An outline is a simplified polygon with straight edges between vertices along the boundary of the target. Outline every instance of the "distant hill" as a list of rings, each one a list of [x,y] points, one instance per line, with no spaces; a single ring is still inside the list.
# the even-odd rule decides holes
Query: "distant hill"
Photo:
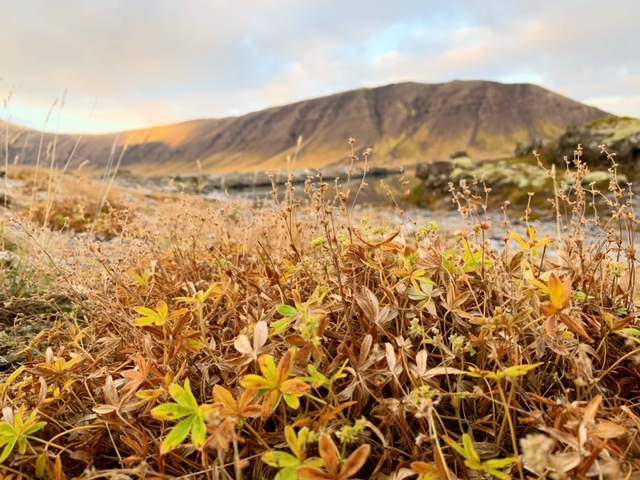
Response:
[[[537,138],[556,139],[571,125],[581,125],[606,115],[604,111],[585,105],[532,84],[506,84],[484,81],[454,81],[441,84],[401,83],[375,88],[365,88],[268,109],[236,117],[198,120],[172,125],[123,132],[115,134],[85,136],[80,139],[71,161],[72,167],[88,160],[90,166],[98,168],[106,166],[115,145],[115,157],[119,156],[124,145],[128,145],[121,166],[136,173],[157,174],[195,172],[198,159],[206,172],[246,171],[286,168],[286,157],[294,153],[298,138],[303,137],[296,167],[320,167],[347,162],[349,136],[357,139],[357,154],[368,146],[374,149],[371,161],[374,165],[401,165],[448,157],[453,152],[463,150],[478,160],[510,156],[517,143],[527,143]],[[10,162],[35,164],[41,133],[10,126]],[[57,164],[64,164],[76,145],[78,135],[58,135],[55,148]],[[46,148],[53,140],[53,135],[45,134],[41,161],[45,162]],[[5,144],[3,128],[0,139]]]

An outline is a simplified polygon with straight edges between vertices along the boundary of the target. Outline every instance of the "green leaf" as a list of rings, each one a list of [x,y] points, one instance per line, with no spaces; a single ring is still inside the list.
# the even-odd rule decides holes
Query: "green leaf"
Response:
[[[134,308],[134,310],[142,315],[149,317],[158,317],[158,316],[157,312],[150,308],[142,306],[139,306]]]
[[[199,449],[204,445],[206,439],[207,431],[205,423],[202,417],[195,415],[192,427],[192,431],[191,435],[192,441],[195,447]]]
[[[281,319],[273,322],[272,321],[271,326],[273,335],[278,335],[286,331],[293,321],[292,317],[285,317]]]
[[[27,444],[27,439],[26,437],[21,435],[17,437],[18,449],[18,450],[20,454],[24,454],[26,452]]]
[[[485,466],[494,469],[500,469],[504,468],[509,465],[518,461],[518,457],[509,457],[502,459],[491,459],[484,462]]]
[[[46,453],[41,453],[43,454],[39,455],[36,461],[36,477],[39,478],[43,478],[46,472],[47,460],[47,458]]]
[[[304,441],[302,442],[298,442],[298,437],[295,432],[292,426],[287,425],[285,428],[285,438],[290,449],[299,460],[302,456],[302,449],[304,445]]]
[[[5,422],[1,422],[3,423],[0,423],[0,446],[6,442],[6,441],[7,440],[3,441],[4,438],[9,438],[16,435],[16,431],[13,427],[13,426]]]
[[[481,461],[480,457],[473,445],[472,439],[469,435],[465,433],[462,438],[463,442],[464,449],[467,453],[466,458],[472,459],[476,462],[480,463]]]
[[[184,383],[184,387],[182,387],[177,384],[172,384],[169,389],[169,392],[173,399],[179,404],[185,407],[190,408],[194,411],[197,411],[198,407],[198,403],[193,394],[190,387],[190,383],[188,379]]]
[[[282,451],[269,451],[262,455],[262,460],[268,465],[275,467],[281,467],[283,468],[296,466],[300,465],[299,459],[292,455],[286,452]]]
[[[289,305],[284,304],[280,304],[277,308],[278,313],[286,317],[289,317],[294,316],[298,314],[298,310],[295,308]]]
[[[271,381],[277,384],[277,369],[274,358],[271,355],[266,354],[259,356],[258,363],[259,367],[262,374],[266,379]]]
[[[162,404],[152,409],[151,413],[153,417],[165,420],[177,420],[186,416],[193,414],[193,410],[175,403],[170,403],[168,404]]]
[[[314,388],[318,388],[326,384],[328,380],[326,376],[317,370],[317,368],[312,364],[308,364],[308,370],[310,375],[305,377],[298,377],[302,380],[309,383]]]
[[[181,444],[185,440],[189,433],[194,422],[195,416],[190,416],[179,423],[174,427],[164,440],[161,446],[162,453],[167,453]]]
[[[298,397],[296,394],[283,394],[283,397],[287,405],[292,408],[297,410],[300,406],[300,401]]]
[[[468,459],[468,456],[466,450],[461,446],[453,439],[451,437],[445,436],[444,438],[445,442],[463,457]]]
[[[636,328],[630,327],[619,329],[612,332],[630,339],[636,342],[640,343],[640,331]]]
[[[46,426],[47,422],[43,421],[40,421],[26,428],[22,433],[23,435],[27,436],[32,434],[38,431]]]
[[[278,473],[274,478],[274,480],[299,480],[298,471],[298,465],[293,467],[287,467],[282,469]]]
[[[244,388],[251,389],[270,389],[274,387],[273,381],[268,380],[263,377],[256,374],[248,374],[243,377],[240,381],[240,385]]]
[[[15,437],[9,438],[7,442],[0,457],[0,463],[4,462],[10,454],[12,451],[14,447],[18,437],[14,436]]]

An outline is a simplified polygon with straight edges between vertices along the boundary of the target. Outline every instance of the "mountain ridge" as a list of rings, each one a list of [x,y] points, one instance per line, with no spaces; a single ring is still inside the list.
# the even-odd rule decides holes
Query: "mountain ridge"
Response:
[[[449,156],[453,151],[464,150],[478,160],[509,156],[517,143],[527,143],[537,138],[556,139],[571,125],[580,125],[607,115],[605,111],[574,101],[533,84],[505,84],[481,80],[457,81],[437,84],[406,82],[371,88],[362,88],[270,108],[233,117],[191,120],[179,123],[106,134],[83,135],[75,151],[78,135],[66,134],[58,135],[56,141],[57,163],[62,165],[74,151],[70,165],[75,166],[88,161],[91,167],[102,168],[117,159],[126,145],[121,167],[139,173],[181,173],[197,171],[196,160],[205,172],[246,171],[287,168],[287,156],[294,156],[298,139],[302,137],[296,167],[316,168],[348,162],[350,136],[357,138],[356,154],[366,147],[373,147],[371,161],[373,165],[410,164]],[[10,126],[10,161],[21,163],[35,163],[41,132]],[[54,134],[44,133],[44,145],[53,142]],[[0,137],[5,143],[3,130]]]

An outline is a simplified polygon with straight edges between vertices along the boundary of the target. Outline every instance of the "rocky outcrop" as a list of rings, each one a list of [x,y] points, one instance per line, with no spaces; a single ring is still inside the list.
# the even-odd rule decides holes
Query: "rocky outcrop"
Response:
[[[549,145],[549,140],[542,139],[537,137],[535,140],[529,143],[517,143],[514,152],[513,157],[527,157],[532,155],[534,151],[540,152],[540,150]]]
[[[449,182],[453,182],[457,186],[460,180],[464,179],[471,181],[475,178],[479,180],[484,180],[488,186],[495,188],[515,188],[523,190],[534,190],[543,188],[549,179],[544,171],[531,162],[488,161],[480,162],[475,161],[468,157],[463,157],[452,160],[438,160],[432,163],[419,164],[416,168],[416,176],[421,179],[427,191],[432,192],[447,192],[449,188]]]
[[[423,181],[421,190],[425,195],[438,197],[450,191],[449,182],[453,183],[455,188],[459,190],[460,180],[466,180],[467,185],[471,185],[475,179],[481,180],[495,192],[494,198],[502,201],[509,199],[513,204],[524,203],[528,200],[528,192],[534,192],[542,198],[546,198],[553,193],[553,180],[544,169],[538,167],[535,161],[522,161],[518,159],[495,161],[487,161],[479,162],[467,157],[450,160],[441,160],[428,164],[419,164],[416,169],[416,176]],[[604,169],[598,169],[594,167],[583,179],[583,185],[595,184],[601,188],[606,188],[612,175]],[[574,178],[563,169],[558,169],[556,175],[557,184],[568,188],[573,184]],[[626,184],[628,177],[623,173],[617,173],[617,180],[622,185]]]
[[[423,181],[424,188],[431,193],[435,191],[445,193],[448,188],[448,182],[451,181],[451,174],[455,167],[454,163],[450,160],[436,160],[431,163],[421,163],[416,166],[416,176]]]
[[[556,150],[557,158],[561,161],[565,156],[571,159],[578,145],[582,146],[582,159],[590,167],[608,167],[612,164],[601,151],[601,145],[605,145],[608,152],[616,154],[615,159],[620,166],[622,170],[640,171],[640,119],[625,117],[617,117],[609,116],[580,127],[570,127],[559,140]]]

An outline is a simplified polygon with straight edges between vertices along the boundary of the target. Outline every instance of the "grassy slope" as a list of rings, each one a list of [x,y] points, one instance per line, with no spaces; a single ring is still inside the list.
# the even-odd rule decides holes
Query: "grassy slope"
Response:
[[[366,148],[373,147],[372,164],[401,166],[448,156],[462,149],[478,160],[510,156],[517,143],[528,143],[537,138],[554,139],[571,124],[583,124],[605,115],[601,110],[581,104],[534,85],[473,81],[456,81],[442,84],[401,83],[372,89],[361,89],[273,108],[233,118],[196,120],[179,124],[138,130],[109,135],[84,136],[75,150],[78,135],[60,135],[56,140],[56,158],[61,165],[73,150],[72,167],[87,161],[90,168],[99,168],[118,160],[123,151],[122,166],[135,173],[148,174],[195,173],[198,169],[197,160],[204,171],[220,172],[282,169],[288,155],[293,157],[298,139],[302,139],[299,158],[300,165],[318,168],[344,161],[346,148],[345,139],[354,136],[357,140],[356,151],[359,155]],[[35,163],[41,139],[40,133],[11,128],[9,136],[11,162],[18,156],[20,163]],[[54,136],[48,133],[43,140],[45,148],[54,141]],[[42,162],[48,164],[49,158],[43,155]],[[4,144],[3,133],[0,129],[0,140]]]
[[[587,194],[581,187],[567,192],[566,202],[576,202],[561,219],[564,227],[555,239],[518,227],[503,249],[487,242],[489,233],[499,238],[505,231],[495,222],[492,228],[482,213],[484,195],[472,185],[454,195],[462,213],[459,232],[441,236],[434,224],[421,225],[415,234],[399,233],[394,225],[354,219],[345,208],[329,207],[332,197],[318,182],[278,206],[256,210],[240,203],[209,204],[196,198],[161,196],[143,199],[133,192],[108,192],[115,211],[102,206],[101,186],[65,177],[66,188],[43,197],[28,213],[33,192],[28,175],[26,185],[14,191],[15,205],[5,214],[3,239],[24,261],[4,269],[5,282],[18,276],[26,281],[14,294],[43,300],[63,295],[71,306],[63,308],[48,300],[52,311],[16,311],[22,322],[51,322],[23,350],[15,372],[0,386],[5,411],[0,428],[0,443],[7,444],[15,419],[34,415],[23,447],[8,448],[3,473],[36,476],[38,467],[49,478],[98,478],[118,473],[141,478],[170,478],[190,474],[197,478],[271,478],[277,473],[308,478],[477,478],[480,472],[500,478],[582,478],[598,473],[607,478],[637,478],[640,474],[640,418],[637,359],[640,352],[632,277],[619,278],[634,262],[626,257],[637,221],[632,214],[624,215],[612,230],[588,217]],[[69,217],[58,234],[36,227],[45,219]],[[94,230],[112,240],[98,243],[68,233]],[[189,432],[183,419],[203,427]],[[614,200],[613,212],[624,212],[626,207]],[[102,212],[95,224],[86,212]],[[52,184],[36,182],[41,192]]]

